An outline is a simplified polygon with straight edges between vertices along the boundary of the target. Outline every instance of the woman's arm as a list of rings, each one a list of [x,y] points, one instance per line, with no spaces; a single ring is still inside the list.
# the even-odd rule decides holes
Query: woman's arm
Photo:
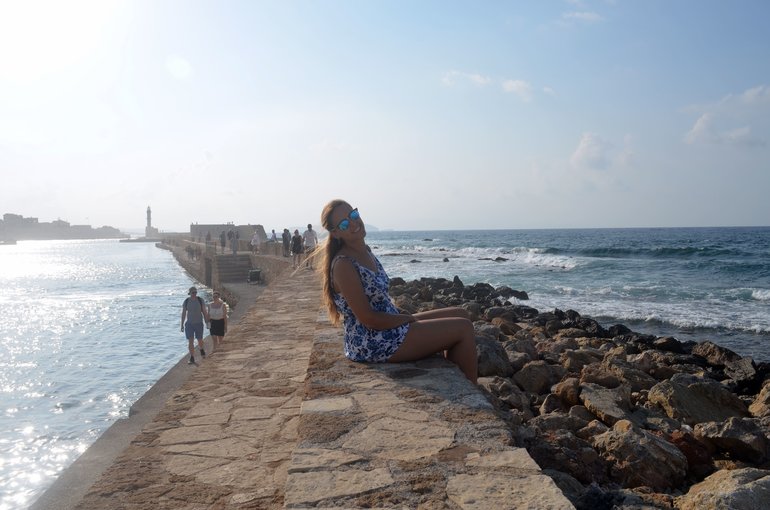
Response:
[[[365,293],[358,272],[350,260],[342,258],[337,260],[334,266],[333,282],[335,287],[343,295],[359,322],[372,329],[381,330],[394,328],[414,321],[413,316],[406,314],[392,314],[373,310]]]

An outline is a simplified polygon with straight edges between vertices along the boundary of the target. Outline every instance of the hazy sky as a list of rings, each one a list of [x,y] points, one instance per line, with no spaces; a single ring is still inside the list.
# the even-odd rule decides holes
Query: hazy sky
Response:
[[[331,198],[345,198],[360,209],[365,222],[381,228],[424,229],[769,225],[770,221],[770,34],[770,2],[709,0],[397,1],[227,1],[66,1],[0,0],[0,212],[124,228],[144,227],[146,206],[152,206],[154,225],[164,231],[187,230],[190,223],[262,223],[268,230],[319,222],[320,208]]]

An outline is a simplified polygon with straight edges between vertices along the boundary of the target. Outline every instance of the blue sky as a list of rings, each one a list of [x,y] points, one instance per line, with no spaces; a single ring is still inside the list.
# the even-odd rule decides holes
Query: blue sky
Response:
[[[140,1],[0,2],[0,212],[124,228],[142,228],[147,204],[153,208],[154,225],[165,231],[187,230],[189,223],[262,223],[268,230],[317,223],[321,208],[328,199],[343,198],[358,206],[368,224],[391,229],[458,229],[770,225],[770,38],[765,27],[770,11],[767,1],[533,1],[529,2],[383,1]]]

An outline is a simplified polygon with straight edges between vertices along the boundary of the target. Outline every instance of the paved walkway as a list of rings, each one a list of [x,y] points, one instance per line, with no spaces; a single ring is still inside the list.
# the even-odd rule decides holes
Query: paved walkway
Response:
[[[523,449],[512,447],[510,432],[477,388],[469,383],[453,365],[439,357],[409,364],[371,365],[351,363],[341,355],[341,331],[330,326],[319,304],[320,286],[315,273],[302,269],[283,275],[264,289],[231,330],[223,347],[197,366],[184,367],[192,372],[96,482],[73,507],[79,509],[257,509],[308,508],[533,509],[569,509],[574,508]]]
[[[195,371],[155,418],[143,430],[76,507],[80,509],[140,509],[282,508],[288,461],[297,442],[297,426],[308,359],[317,322],[319,287],[316,276],[309,271],[299,271],[293,276],[277,280],[265,289],[236,325],[231,328],[222,347],[197,366],[188,367]]]

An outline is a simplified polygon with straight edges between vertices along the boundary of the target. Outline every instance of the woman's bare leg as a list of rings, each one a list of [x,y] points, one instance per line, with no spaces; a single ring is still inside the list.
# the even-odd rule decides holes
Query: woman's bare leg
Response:
[[[453,317],[432,319],[422,319],[411,324],[403,343],[395,353],[389,358],[388,362],[397,362],[414,361],[442,351],[446,351],[446,357],[458,366],[468,379],[475,384],[477,380],[477,357],[474,328],[471,322],[467,318]]]
[[[441,308],[412,314],[414,318],[418,320],[442,318],[458,317],[468,319],[469,315],[465,309],[458,307],[448,307],[446,308]]]

